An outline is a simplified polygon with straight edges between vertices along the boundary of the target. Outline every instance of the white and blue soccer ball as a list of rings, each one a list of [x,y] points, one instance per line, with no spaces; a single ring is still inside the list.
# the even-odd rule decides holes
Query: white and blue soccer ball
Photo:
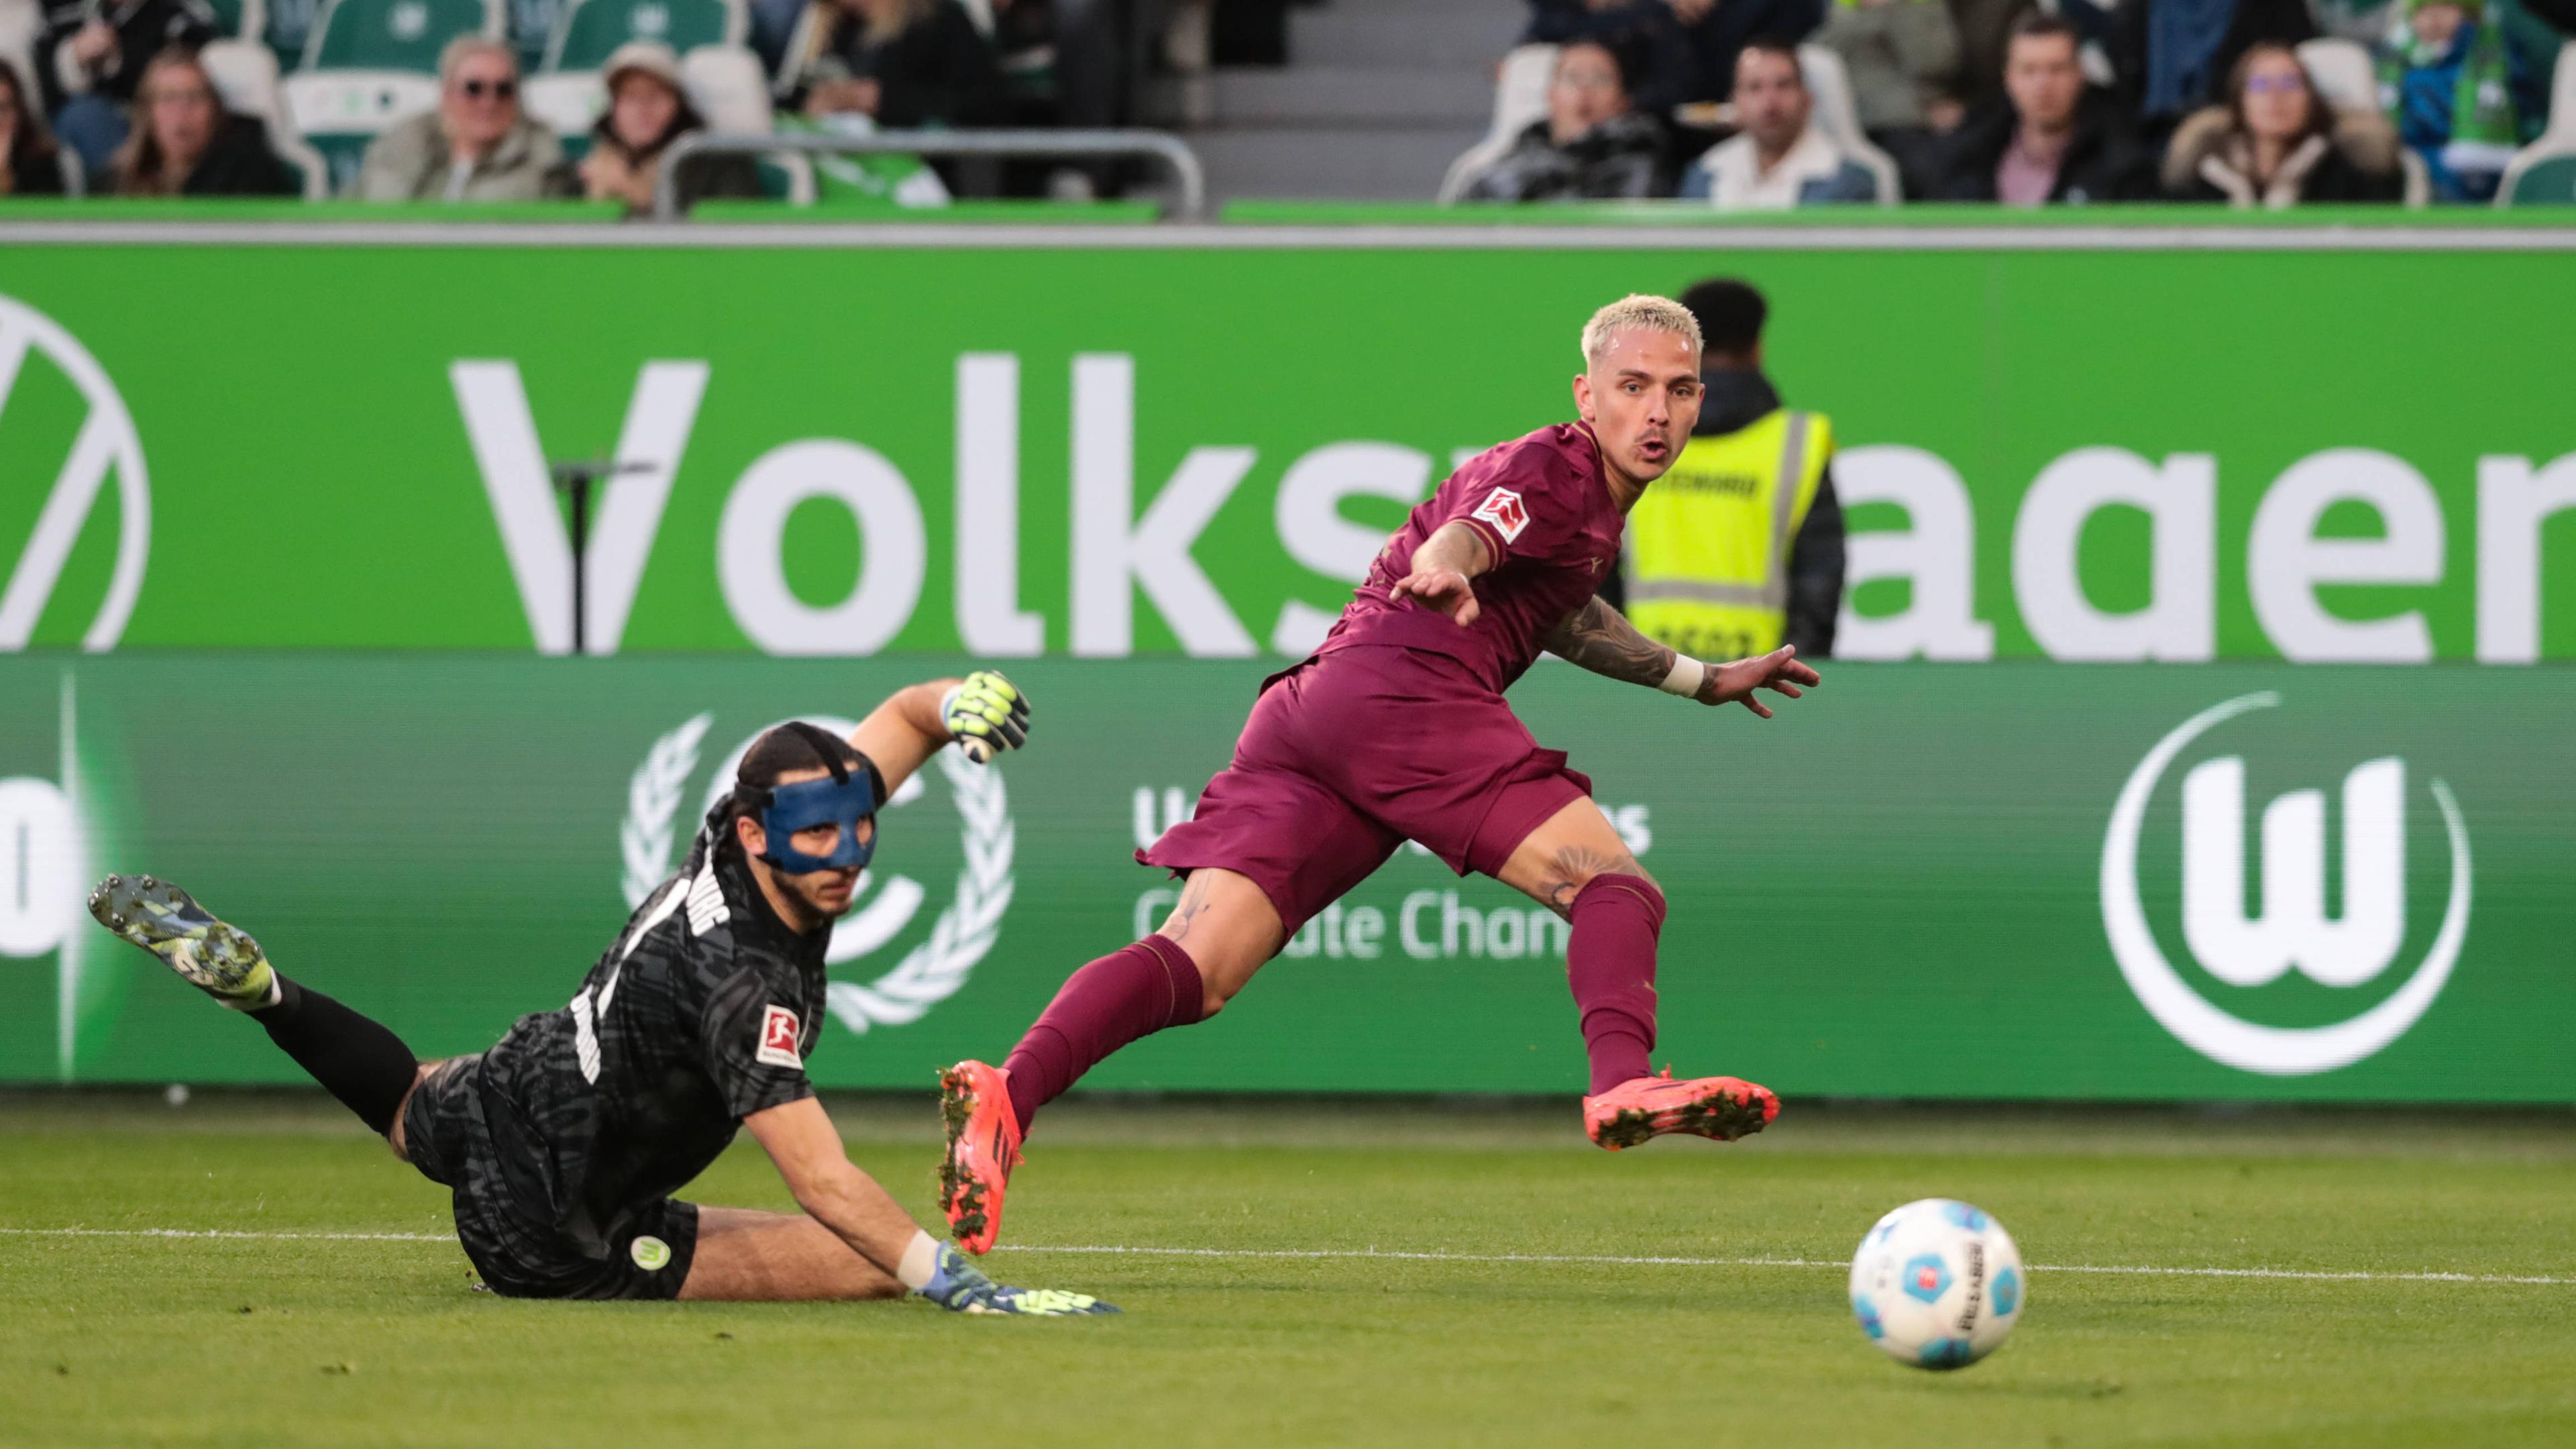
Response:
[[[1901,1363],[1934,1370],[1958,1369],[1989,1355],[2009,1336],[2027,1301],[2027,1274],[2011,1236],[1990,1214],[1964,1202],[1927,1198],[1896,1208],[1879,1220],[1862,1240],[1851,1267],[1850,1296],[1853,1312],[1870,1341]]]

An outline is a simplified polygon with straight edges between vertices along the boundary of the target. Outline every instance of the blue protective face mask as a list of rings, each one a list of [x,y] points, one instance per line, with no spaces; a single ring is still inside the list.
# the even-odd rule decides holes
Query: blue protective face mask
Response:
[[[767,835],[768,848],[760,859],[788,875],[802,875],[824,870],[862,868],[870,861],[875,843],[873,835],[862,841],[861,828],[878,810],[874,770],[860,770],[838,780],[829,778],[775,786],[757,817]],[[839,833],[832,852],[819,857],[797,850],[792,841],[796,832],[826,824],[838,825]]]

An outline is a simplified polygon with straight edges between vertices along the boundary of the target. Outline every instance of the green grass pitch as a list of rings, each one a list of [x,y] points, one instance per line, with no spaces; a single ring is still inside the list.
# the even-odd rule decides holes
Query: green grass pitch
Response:
[[[1614,1157],[1581,1144],[1571,1106],[1060,1104],[1035,1137],[994,1263],[1006,1280],[1100,1291],[1129,1310],[1118,1320],[1027,1322],[953,1317],[925,1305],[744,1306],[526,1304],[473,1292],[439,1193],[320,1098],[205,1096],[176,1111],[149,1097],[0,1097],[0,1444],[326,1446],[1267,1445],[2455,1445],[2576,1443],[2576,1117],[1801,1110],[1747,1145],[1664,1142]],[[2033,1266],[2024,1323],[1998,1356],[1956,1375],[1906,1370],[1871,1349],[1846,1312],[1843,1263],[1878,1212],[1924,1195],[1963,1196],[2000,1216]],[[929,1102],[835,1102],[859,1162],[927,1212],[936,1149]],[[742,1206],[788,1206],[747,1139],[691,1195]],[[2281,1269],[2283,1277],[2074,1269]],[[1073,1248],[1206,1249],[1198,1255],[1074,1252]],[[167,1238],[161,1229],[221,1229],[251,1237]]]

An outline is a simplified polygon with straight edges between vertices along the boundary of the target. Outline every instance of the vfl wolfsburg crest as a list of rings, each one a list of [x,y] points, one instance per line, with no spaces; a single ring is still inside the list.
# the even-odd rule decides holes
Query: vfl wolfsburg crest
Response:
[[[835,980],[827,989],[834,1016],[853,1032],[910,1024],[958,990],[994,944],[1012,896],[1015,833],[1000,768],[970,764],[955,750],[940,750],[932,759],[957,816],[962,857],[951,899],[893,969],[865,984]],[[679,845],[730,786],[738,761],[761,731],[754,731],[717,762],[693,811],[682,813],[714,715],[706,712],[659,737],[631,778],[627,810],[620,834],[623,894],[632,910],[679,865]],[[912,876],[891,873],[899,863],[919,860],[926,837],[914,807],[931,793],[919,773],[896,790],[881,814],[882,849],[860,880],[853,911],[835,925],[826,960],[835,967],[867,959],[912,934],[930,891]],[[856,722],[824,714],[800,716],[834,734],[849,734]]]
[[[2410,771],[2404,758],[2386,755],[2351,763],[2336,794],[2340,849],[2330,858],[2327,792],[2309,787],[2278,795],[2260,810],[2257,854],[2247,853],[2246,755],[2205,758],[2183,773],[2177,818],[2159,838],[2179,843],[2179,872],[2173,890],[2182,955],[2198,976],[2177,968],[2150,915],[2141,883],[2142,845],[2159,782],[2193,742],[2222,723],[2282,704],[2278,692],[2242,695],[2204,710],[2168,733],[2132,771],[2113,809],[2100,867],[2101,904],[2110,947],[2128,985],[2154,1018],[2180,1040],[2215,1061],[2250,1072],[2282,1076],[2325,1072],[2369,1058],[2409,1030],[2430,1008],[2457,964],[2470,921],[2472,870],[2468,830],[2454,793],[2438,775],[2419,785],[2441,821],[2424,848],[2410,849]],[[2344,764],[2307,746],[2288,768],[2300,772]],[[2410,933],[2410,896],[2439,913]],[[2267,1008],[2302,1014],[2297,1025],[2257,1019]],[[2340,911],[2329,915],[2329,877],[2339,887]],[[2404,954],[2417,959],[2402,975],[2389,975]],[[2248,878],[2259,860],[2259,887]]]

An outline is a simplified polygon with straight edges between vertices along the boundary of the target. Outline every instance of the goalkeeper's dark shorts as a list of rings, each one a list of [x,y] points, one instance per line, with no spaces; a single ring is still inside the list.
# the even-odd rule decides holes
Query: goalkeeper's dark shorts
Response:
[[[664,1300],[676,1298],[689,1273],[698,1236],[699,1208],[693,1203],[669,1197],[635,1204],[614,1213],[604,1227],[585,1231],[564,1225],[552,1205],[546,1148],[527,1123],[496,1115],[481,1087],[482,1059],[480,1054],[443,1061],[413,1094],[403,1116],[406,1153],[425,1177],[451,1189],[457,1238],[490,1291],[509,1297],[594,1300]]]

